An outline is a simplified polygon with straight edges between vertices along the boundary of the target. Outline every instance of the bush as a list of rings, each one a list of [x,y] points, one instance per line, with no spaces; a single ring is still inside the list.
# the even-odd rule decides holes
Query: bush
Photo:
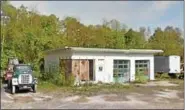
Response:
[[[63,85],[68,86],[73,86],[75,81],[75,78],[73,74],[71,73],[64,81],[66,82],[64,83],[63,84]]]
[[[143,73],[145,72],[141,72],[137,71],[135,75],[135,79],[134,83],[146,83],[148,79],[147,78],[145,74]]]
[[[66,76],[65,72],[65,68],[64,67],[60,68],[55,66],[51,66],[51,69],[50,67],[49,72],[43,73],[41,74],[40,79],[43,81],[47,81],[58,86],[70,86],[74,85],[74,79],[75,79],[73,75],[72,74],[72,73],[67,76]]]
[[[155,78],[158,79],[162,76],[161,75],[160,73],[155,73]]]
[[[116,68],[114,71],[114,79],[115,83],[119,83],[119,81],[118,70]]]
[[[168,73],[163,73],[160,77],[160,79],[170,79],[170,75],[169,77]]]
[[[37,78],[40,78],[41,76],[40,72],[36,71],[33,71],[33,76]]]
[[[156,73],[155,77],[160,80],[163,79],[161,80],[167,79],[171,79],[171,78],[168,73],[164,73],[160,74],[161,73]]]

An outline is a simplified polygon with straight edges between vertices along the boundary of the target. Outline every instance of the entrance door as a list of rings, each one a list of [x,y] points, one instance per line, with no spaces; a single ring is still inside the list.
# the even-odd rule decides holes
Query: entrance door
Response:
[[[130,67],[130,61],[128,60],[114,60],[113,75],[114,82],[128,82],[129,81]]]
[[[93,60],[89,60],[89,77],[90,81],[94,81],[94,62],[93,64],[94,61]]]

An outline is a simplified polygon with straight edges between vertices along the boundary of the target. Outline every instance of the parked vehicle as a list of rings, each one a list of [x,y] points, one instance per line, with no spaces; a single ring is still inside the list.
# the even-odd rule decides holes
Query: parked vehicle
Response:
[[[10,83],[11,77],[12,79],[13,69],[14,65],[19,64],[19,62],[17,58],[9,58],[8,61],[7,67],[4,73],[3,74],[3,82],[7,84]]]
[[[178,75],[178,78],[182,79],[184,76],[185,75],[181,73],[184,73],[184,70],[182,71],[183,68],[181,67],[184,67],[184,63],[183,66],[180,62],[180,56],[172,55],[170,56],[155,56],[154,59],[154,69],[155,73],[163,74],[164,73],[169,73],[167,74],[173,78],[177,78]]]
[[[21,89],[32,89],[35,94],[37,87],[37,80],[38,79],[34,78],[32,69],[30,65],[26,64],[16,64],[18,65],[14,65],[13,70],[13,74],[10,85],[9,86],[11,90],[12,94],[17,93],[15,92]]]
[[[155,56],[154,59],[154,69],[155,73],[166,73],[173,74],[177,74],[181,72],[180,69],[180,56],[177,56],[174,55],[170,56]]]

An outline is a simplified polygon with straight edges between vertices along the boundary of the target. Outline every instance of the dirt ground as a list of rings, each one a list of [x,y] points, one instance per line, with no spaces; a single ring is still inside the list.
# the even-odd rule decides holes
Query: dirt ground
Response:
[[[96,95],[87,96],[83,95],[76,95],[66,96],[61,92],[63,91],[58,91],[57,90],[58,94],[54,93],[53,94],[49,93],[37,92],[38,93],[26,92],[22,92],[12,95],[8,93],[2,88],[1,91],[1,105],[2,109],[11,109],[15,108],[20,109],[47,109],[45,108],[52,109],[183,109],[184,107],[184,85],[182,84],[178,85],[180,84],[171,83],[168,81],[157,81],[153,82],[150,82],[146,84],[137,84],[133,89],[127,90],[121,92],[107,93],[100,93]]]

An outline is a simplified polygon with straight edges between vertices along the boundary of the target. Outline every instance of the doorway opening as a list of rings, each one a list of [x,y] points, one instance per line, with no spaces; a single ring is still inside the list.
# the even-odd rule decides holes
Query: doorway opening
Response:
[[[94,73],[94,60],[88,60],[89,62],[89,79],[90,81],[94,81],[95,80]]]

